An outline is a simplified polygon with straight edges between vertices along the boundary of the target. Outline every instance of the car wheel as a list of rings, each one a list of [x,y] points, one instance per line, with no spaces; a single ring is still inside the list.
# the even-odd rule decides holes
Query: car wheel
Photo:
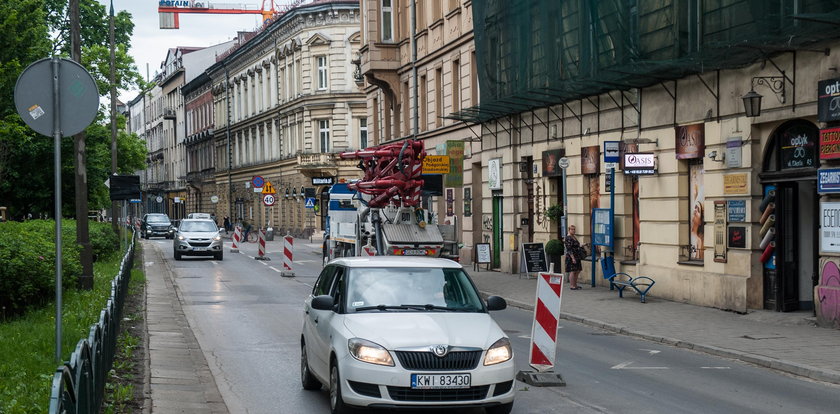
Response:
[[[181,260],[182,258],[182,254],[176,251],[177,252],[174,252],[174,256],[175,260]]]
[[[339,371],[336,360],[332,359],[330,370],[330,384],[329,391],[331,414],[347,414],[351,412],[351,409],[344,403],[341,391]]]
[[[219,261],[223,261],[223,252],[220,252],[214,255],[215,260]]]
[[[509,414],[511,411],[513,406],[513,402],[507,403],[495,406],[487,407],[485,409],[486,414]]]
[[[305,344],[301,343],[301,359],[300,363],[301,377],[302,386],[304,390],[318,390],[322,388],[322,384],[313,376],[309,369],[307,355],[306,351]]]

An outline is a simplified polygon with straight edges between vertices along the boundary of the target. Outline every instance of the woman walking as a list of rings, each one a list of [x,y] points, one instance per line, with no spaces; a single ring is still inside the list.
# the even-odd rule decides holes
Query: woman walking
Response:
[[[584,257],[585,253],[578,240],[576,237],[576,228],[574,225],[570,225],[568,229],[568,233],[564,241],[566,253],[565,267],[567,272],[569,272],[570,290],[579,290],[582,288],[578,284],[578,280],[579,274],[582,269],[581,261]]]

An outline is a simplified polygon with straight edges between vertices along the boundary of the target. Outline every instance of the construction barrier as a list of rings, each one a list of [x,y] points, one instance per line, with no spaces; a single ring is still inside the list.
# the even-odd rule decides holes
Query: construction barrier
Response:
[[[376,256],[376,249],[370,244],[368,244],[362,247],[361,257],[362,256],[368,257],[372,256]]]
[[[270,258],[265,255],[266,244],[265,231],[263,228],[260,228],[258,232],[258,255],[254,258],[257,260],[270,260]]]
[[[529,365],[539,372],[551,371],[554,366],[556,350],[556,337],[560,311],[563,281],[562,274],[540,272],[537,279],[537,292],[535,305],[534,320],[532,325],[531,344],[529,355]]]
[[[295,274],[292,272],[293,252],[293,238],[290,234],[283,237],[284,241],[283,260],[283,267],[284,271],[280,274],[285,276],[287,275],[292,276]]]
[[[234,253],[238,253],[239,251],[238,244],[241,240],[241,227],[236,225],[232,239],[231,252]]]

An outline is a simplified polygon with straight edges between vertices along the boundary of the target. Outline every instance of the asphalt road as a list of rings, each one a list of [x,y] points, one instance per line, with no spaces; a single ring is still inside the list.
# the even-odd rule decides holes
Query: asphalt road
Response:
[[[678,413],[818,413],[835,412],[840,404],[840,387],[799,379],[738,362],[601,331],[591,327],[561,320],[558,332],[557,370],[568,384],[564,387],[539,388],[517,383],[518,394],[513,413]],[[242,254],[229,253],[227,245],[223,262],[201,257],[173,261],[170,240],[152,240],[166,254],[184,301],[183,309],[206,358],[225,402],[232,413],[329,413],[327,391],[309,392],[301,389],[299,377],[299,337],[302,325],[302,305],[321,269],[320,252],[315,246],[297,245],[295,277],[281,277],[281,262],[253,260],[256,244],[241,246]],[[510,307],[492,315],[512,339],[517,366],[523,370],[529,369],[527,364],[532,313]],[[714,327],[709,327],[709,334],[714,335]]]

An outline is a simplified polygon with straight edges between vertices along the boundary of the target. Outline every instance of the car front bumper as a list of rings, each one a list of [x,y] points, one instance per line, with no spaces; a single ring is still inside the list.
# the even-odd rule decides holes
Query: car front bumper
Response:
[[[174,243],[174,250],[182,255],[199,256],[212,256],[222,252],[223,248],[222,240],[194,240],[190,239],[178,240],[176,239]]]
[[[355,406],[377,408],[406,408],[411,407],[424,408],[448,408],[485,407],[513,402],[515,395],[515,367],[512,359],[506,362],[486,367],[481,363],[474,369],[466,371],[429,371],[404,369],[397,360],[394,367],[383,366],[362,362],[347,354],[339,360],[342,394],[345,403]],[[471,373],[471,383],[469,388],[447,389],[411,389],[411,374],[439,374],[441,373]]]
[[[155,237],[159,236],[166,237],[172,236],[174,234],[174,230],[170,228],[164,229],[160,229],[146,228],[145,232],[146,236],[151,237]]]

